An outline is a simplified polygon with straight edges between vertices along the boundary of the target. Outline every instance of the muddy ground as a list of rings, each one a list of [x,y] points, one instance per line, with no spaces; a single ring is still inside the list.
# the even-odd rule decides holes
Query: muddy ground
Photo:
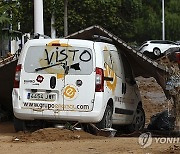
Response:
[[[0,154],[36,154],[59,154],[63,153],[72,154],[82,154],[86,153],[93,154],[109,154],[107,153],[116,154],[124,154],[122,153],[139,154],[143,153],[146,154],[157,154],[161,153],[166,154],[173,153],[180,154],[180,143],[164,143],[160,142],[156,143],[154,136],[151,146],[144,148],[138,142],[139,133],[131,135],[117,133],[116,137],[109,137],[97,136],[89,134],[83,131],[61,130],[57,128],[49,128],[41,129],[31,133],[15,132],[11,120],[6,122],[0,122]],[[145,79],[140,77],[138,80],[138,84],[140,88],[143,101],[143,105],[145,110],[146,116],[146,127],[150,121],[150,117],[158,112],[165,110],[170,104],[166,99],[161,88],[157,85],[156,81],[152,78]],[[166,136],[161,136],[162,139]]]

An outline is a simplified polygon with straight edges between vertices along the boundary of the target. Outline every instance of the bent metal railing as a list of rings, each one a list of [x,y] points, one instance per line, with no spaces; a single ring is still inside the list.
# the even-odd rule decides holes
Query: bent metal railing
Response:
[[[17,50],[15,53],[15,54],[8,53],[6,56],[7,57],[0,57],[0,67],[5,65],[14,60],[17,60],[20,54],[21,53]]]
[[[6,118],[7,115],[10,116],[13,114],[12,107],[12,99],[11,95],[13,87],[14,77],[15,73],[15,69],[17,62],[18,57],[17,53],[13,54],[9,54],[4,57],[0,57],[0,122],[1,120],[1,119]]]

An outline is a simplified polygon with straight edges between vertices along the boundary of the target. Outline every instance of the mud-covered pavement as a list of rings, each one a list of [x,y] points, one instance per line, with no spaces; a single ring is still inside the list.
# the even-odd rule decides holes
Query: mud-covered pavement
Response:
[[[13,127],[12,122],[4,122],[6,123],[1,123],[0,128],[0,154],[32,154],[36,153],[41,154],[58,154],[63,153],[72,154],[82,154],[86,153],[93,154],[119,154],[123,153],[140,154],[142,153],[147,154],[156,154],[163,153],[165,154],[174,153],[178,154],[180,151],[180,146],[176,144],[172,144],[168,143],[168,144],[155,143],[155,139],[153,139],[152,145],[146,148],[142,148],[138,141],[138,137],[117,137],[111,138],[98,136],[94,136],[90,134],[81,131],[77,131],[61,130],[54,128],[48,128],[31,133],[27,133],[25,134],[21,132],[15,134]]]
[[[47,128],[35,131],[31,133],[15,132],[13,127],[13,123],[11,121],[7,122],[0,122],[0,154],[35,154],[33,153],[42,154],[58,154],[63,153],[72,154],[82,154],[86,153],[93,154],[109,154],[107,153],[116,154],[128,153],[135,154],[142,154],[140,153],[149,154],[157,154],[161,153],[165,154],[174,153],[180,154],[180,147],[179,143],[156,143],[154,136],[152,143],[149,147],[143,148],[138,142],[138,136],[141,134],[137,134],[130,136],[123,136],[123,134],[120,138],[119,132],[116,137],[112,138],[105,137],[92,135],[87,133],[83,131],[79,131],[61,130],[57,128]],[[153,78],[146,79],[142,78],[138,78],[138,83],[140,88],[143,101],[143,105],[147,116],[146,125],[148,124],[152,115],[163,110],[167,109],[168,104],[166,99],[161,89],[157,84]],[[163,135],[161,138],[165,138]]]

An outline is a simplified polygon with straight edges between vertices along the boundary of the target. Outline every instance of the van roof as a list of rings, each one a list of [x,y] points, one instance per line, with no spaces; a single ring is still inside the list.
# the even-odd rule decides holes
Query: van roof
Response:
[[[112,44],[114,43],[107,42],[102,40],[97,41],[99,40],[96,40],[92,41],[94,40],[80,39],[75,39],[61,38],[57,38],[55,39],[33,39],[28,41],[28,45],[31,46],[36,46],[48,44],[48,43],[53,42],[67,40],[72,40],[81,42],[81,44],[89,43],[89,44],[97,42],[99,43]],[[82,43],[83,42],[85,43]]]
[[[83,41],[87,42],[92,43],[94,42],[89,40],[75,39],[71,39],[60,38],[56,39],[37,39],[29,40],[28,43],[35,45],[42,45],[47,44],[51,42],[59,41],[64,40],[74,40],[82,42],[81,41],[85,42]]]

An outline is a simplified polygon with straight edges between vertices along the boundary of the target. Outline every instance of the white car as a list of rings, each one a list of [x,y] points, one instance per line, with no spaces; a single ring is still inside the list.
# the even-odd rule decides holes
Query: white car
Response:
[[[99,128],[109,128],[113,125],[128,125],[130,130],[134,131],[143,129],[145,121],[145,116],[139,91],[132,73],[133,73],[127,59],[120,50],[119,50],[112,44],[101,42],[97,42],[85,40],[69,39],[34,39],[36,40],[31,40],[26,43],[21,53],[16,69],[13,92],[12,91],[13,103],[13,109],[15,117],[14,126],[16,131],[24,130],[26,125],[30,122],[30,126],[38,120],[47,121],[52,121],[65,122],[70,121],[87,124],[90,123],[94,123]]]
[[[172,41],[164,40],[150,40],[145,42],[144,42],[142,46],[139,49],[140,52],[145,54],[146,55],[151,57],[149,58],[158,57],[164,54],[164,52],[170,48],[178,47],[180,46],[176,43]]]

